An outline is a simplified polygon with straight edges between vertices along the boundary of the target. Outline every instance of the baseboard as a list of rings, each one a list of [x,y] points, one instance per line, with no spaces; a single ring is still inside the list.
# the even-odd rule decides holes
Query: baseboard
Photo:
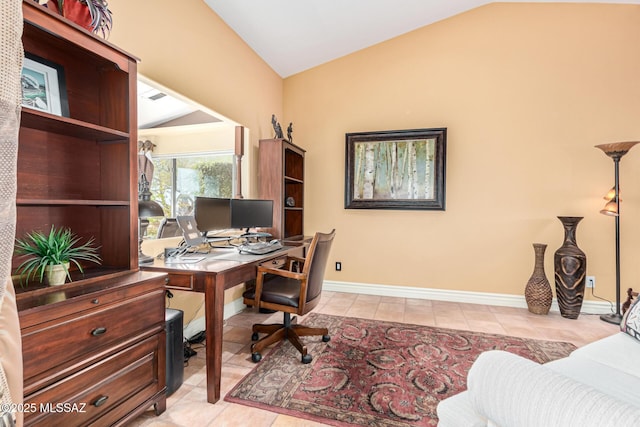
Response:
[[[188,340],[204,330],[206,325],[205,319],[204,315],[191,320],[188,325],[184,325],[183,332],[184,339]],[[243,311],[246,307],[241,297],[232,301],[224,306],[223,318],[225,320]]]
[[[246,307],[243,301],[243,298],[239,298],[232,301],[224,306],[224,312],[223,316],[225,320],[243,311]]]
[[[436,289],[361,283],[332,281],[325,281],[322,289],[328,291],[372,295],[424,299],[490,305],[523,308],[527,308],[525,297],[517,295],[453,290]],[[581,313],[590,314],[612,313],[612,305],[607,302],[585,300],[582,306]],[[554,299],[550,310],[558,312],[559,308],[556,299]]]
[[[359,283],[354,282],[324,281],[323,290],[337,292],[371,295],[435,300],[510,307],[527,308],[525,297],[518,295],[438,289]],[[608,302],[585,300],[582,306],[581,313],[588,314],[604,314],[613,312],[612,305]],[[245,309],[243,298],[239,298],[224,306],[224,320],[239,313]],[[559,308],[555,298],[549,311],[559,312]]]

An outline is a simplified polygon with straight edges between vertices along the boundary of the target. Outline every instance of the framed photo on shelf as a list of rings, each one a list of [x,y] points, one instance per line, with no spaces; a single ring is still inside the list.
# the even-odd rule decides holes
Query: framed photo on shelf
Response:
[[[55,63],[29,53],[25,53],[21,78],[22,89],[23,93],[22,98],[22,106],[56,115],[69,117],[68,98],[67,100],[66,86],[63,67]]]
[[[445,171],[446,149],[446,128],[347,133],[346,138],[345,209],[387,209],[410,210],[445,210]]]

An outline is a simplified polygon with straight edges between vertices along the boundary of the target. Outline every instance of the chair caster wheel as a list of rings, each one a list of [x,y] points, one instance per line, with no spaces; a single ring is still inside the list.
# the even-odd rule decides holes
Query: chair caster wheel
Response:
[[[254,332],[251,337],[251,340],[254,341],[258,341],[259,337],[258,333],[256,332]]]
[[[322,337],[322,341],[325,342],[329,342],[331,338],[329,335],[323,335]]]
[[[312,360],[312,356],[309,354],[305,354],[307,355],[302,356],[302,360],[301,360],[303,364],[307,364],[311,362]]]
[[[258,363],[262,358],[261,354],[256,352],[254,352],[253,354],[252,352],[251,358],[254,363]]]

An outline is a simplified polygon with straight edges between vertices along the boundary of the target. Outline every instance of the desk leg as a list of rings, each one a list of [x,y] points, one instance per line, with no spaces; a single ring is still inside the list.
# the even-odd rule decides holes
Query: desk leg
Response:
[[[205,275],[205,314],[206,330],[205,334],[206,338],[206,369],[207,391],[207,402],[214,403],[220,399],[222,354],[222,343],[224,315],[224,290],[221,282],[216,287],[216,280],[214,275]]]

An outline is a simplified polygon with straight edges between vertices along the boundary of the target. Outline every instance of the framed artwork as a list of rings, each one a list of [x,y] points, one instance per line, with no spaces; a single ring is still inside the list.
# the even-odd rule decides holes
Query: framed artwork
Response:
[[[25,53],[21,76],[22,92],[22,106],[56,115],[69,117],[69,111],[64,74],[64,70],[60,65],[31,54]]]
[[[445,171],[446,149],[446,128],[423,129],[350,133],[346,133],[345,209],[353,209],[445,210]]]

